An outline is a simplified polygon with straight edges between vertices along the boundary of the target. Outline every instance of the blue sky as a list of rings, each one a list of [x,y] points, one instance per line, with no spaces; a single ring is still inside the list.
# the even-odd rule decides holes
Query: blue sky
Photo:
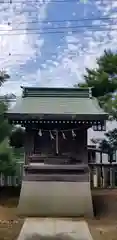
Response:
[[[76,0],[51,0],[12,0],[11,4],[5,0],[0,5],[0,63],[1,69],[7,70],[11,77],[9,81],[7,81],[1,89],[1,93],[10,93],[21,94],[20,85],[38,86],[69,87],[83,80],[83,75],[87,66],[91,68],[96,67],[96,58],[103,54],[104,49],[111,49],[116,52],[117,48],[117,4],[117,0]],[[93,19],[95,20],[80,20],[85,18]],[[48,31],[55,32],[60,32],[58,33],[48,33]],[[41,33],[47,31],[46,35]],[[89,28],[92,25],[93,30]],[[54,30],[50,28],[57,28]]]

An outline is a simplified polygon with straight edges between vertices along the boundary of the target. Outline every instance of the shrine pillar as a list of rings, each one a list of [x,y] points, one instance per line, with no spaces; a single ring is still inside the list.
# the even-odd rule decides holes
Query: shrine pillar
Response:
[[[25,157],[24,156],[25,160],[24,158],[25,165],[29,164],[29,156],[33,154],[34,152],[34,138],[35,134],[34,130],[33,130],[26,128],[25,133],[24,147]]]
[[[81,159],[83,164],[88,164],[88,157],[87,142],[87,128],[84,126],[81,131],[79,131],[77,140],[78,148],[79,159]]]

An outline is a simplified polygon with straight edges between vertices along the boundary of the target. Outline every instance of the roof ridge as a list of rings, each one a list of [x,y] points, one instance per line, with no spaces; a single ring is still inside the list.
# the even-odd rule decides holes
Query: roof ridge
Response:
[[[70,97],[87,98],[91,98],[92,96],[92,92],[91,88],[50,88],[34,87],[22,87],[23,90],[22,97]]]

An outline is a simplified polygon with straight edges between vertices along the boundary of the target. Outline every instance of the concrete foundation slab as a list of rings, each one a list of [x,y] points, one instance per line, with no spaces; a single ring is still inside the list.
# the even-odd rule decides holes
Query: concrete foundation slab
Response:
[[[85,221],[80,221],[64,220],[52,219],[44,218],[46,219],[32,218],[28,218],[30,219],[26,219],[19,236],[17,240],[93,240],[89,230],[88,225]]]
[[[23,181],[22,184],[21,192],[20,197],[18,208],[18,214],[27,217],[79,217],[77,216],[93,217],[93,210],[91,192],[90,186],[90,182],[49,182],[43,181],[45,182],[33,181]]]

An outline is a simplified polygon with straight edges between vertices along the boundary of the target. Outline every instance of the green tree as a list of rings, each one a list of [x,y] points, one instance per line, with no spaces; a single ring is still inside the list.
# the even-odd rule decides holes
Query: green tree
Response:
[[[9,144],[10,142],[10,146],[17,148],[22,148],[24,145],[24,138],[25,132],[23,128],[19,127],[12,130],[14,131],[11,132],[10,139]]]
[[[6,71],[2,70],[0,72],[0,86],[2,86],[2,85],[6,80],[10,78],[9,74],[6,73]]]
[[[77,86],[84,87],[88,87],[92,88],[92,95],[98,99],[100,105],[105,111],[109,113],[110,119],[114,119],[117,120],[117,53],[113,53],[113,52],[109,50],[107,51],[105,50],[103,55],[99,58],[96,59],[96,62],[97,66],[95,69],[91,69],[87,68],[86,70],[86,74],[84,76],[84,82],[77,85]],[[97,141],[99,143],[99,147],[104,151],[108,151],[111,157],[113,151],[117,148],[117,129],[112,130],[114,131],[109,131],[109,132],[104,135],[106,135],[106,139],[101,140],[97,139],[93,139],[93,143]]]
[[[105,132],[105,138],[103,139],[92,139],[92,142],[96,144],[97,143],[99,144],[99,148],[104,152],[108,153],[109,158],[109,162],[112,162],[113,160],[113,155],[117,149],[117,130],[116,128],[112,130],[107,132],[106,134]]]
[[[4,114],[7,110],[8,108],[8,104],[5,100],[4,102],[4,99],[1,99],[0,102],[0,142],[2,142],[5,138],[6,137],[10,134],[11,128],[11,127],[8,123],[7,119],[4,118]],[[11,77],[4,71],[0,71],[0,85],[1,87],[3,83],[9,78]]]
[[[105,150],[106,151],[111,149],[116,150],[117,150],[117,130],[116,128],[112,130],[107,132],[103,135],[105,135],[105,138],[103,139],[99,139],[95,140],[99,143],[99,146],[100,148]]]
[[[2,173],[6,176],[10,176],[15,174],[16,170],[16,162],[14,158],[13,157],[13,153],[12,149],[9,145],[9,143],[8,138],[6,138],[1,142],[0,147],[0,173]]]
[[[84,78],[85,82],[79,84],[76,86],[85,87],[91,87],[93,96],[98,98],[99,102],[99,103],[104,109],[107,112],[115,119],[117,119],[117,113],[116,115],[117,109],[117,92],[116,94],[117,86],[117,55],[116,53],[112,53],[110,50],[108,51],[105,50],[103,55],[99,58],[96,60],[97,66],[97,68],[96,69],[92,69],[86,68],[86,73],[84,76]]]
[[[8,142],[8,137],[10,134],[12,129],[8,122],[8,120],[4,118],[5,112],[7,111],[8,107],[8,102],[3,99],[5,98],[1,98],[0,103],[0,173],[3,173],[5,175],[10,175],[14,173],[15,171],[15,163],[12,156],[12,150],[9,145]],[[6,72],[2,71],[0,71],[0,87],[9,77],[9,76]]]

